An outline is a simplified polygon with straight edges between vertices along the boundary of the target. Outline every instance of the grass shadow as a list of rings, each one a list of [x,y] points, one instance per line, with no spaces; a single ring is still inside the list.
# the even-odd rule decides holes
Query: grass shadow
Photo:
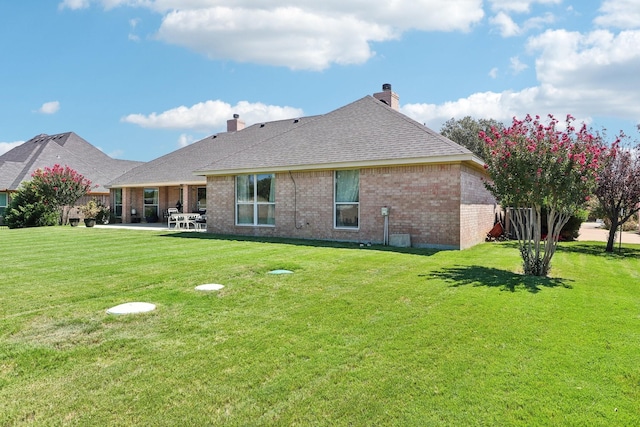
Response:
[[[281,244],[310,247],[335,248],[349,249],[368,250],[409,254],[424,256],[432,256],[444,249],[420,248],[411,247],[407,248],[380,245],[354,242],[344,242],[324,240],[299,239],[291,238],[267,237],[244,236],[232,235],[225,235],[209,233],[183,232],[178,233],[169,233],[160,235],[164,237],[190,239],[211,240],[237,242],[247,242],[264,243]]]
[[[514,292],[519,289],[524,289],[529,292],[534,293],[538,292],[543,288],[548,288],[561,287],[571,289],[572,287],[567,280],[559,278],[528,276],[494,268],[490,268],[476,265],[474,266],[458,266],[447,268],[432,273],[428,276],[441,279],[448,282],[453,282],[452,287],[467,286],[465,285],[494,287],[506,291]]]
[[[626,244],[623,242],[621,249],[616,242],[613,252],[609,253],[605,251],[606,246],[606,242],[586,241],[560,241],[555,252],[564,252],[584,254],[588,255],[609,257],[618,258],[640,258],[640,245],[636,244]],[[515,240],[506,241],[497,243],[504,247],[519,250],[518,242]]]
[[[640,246],[636,245],[630,246],[624,245],[620,248],[615,244],[613,252],[605,252],[606,243],[602,242],[573,242],[570,244],[562,244],[558,245],[557,252],[563,252],[587,254],[590,255],[603,257],[622,258],[640,258]]]

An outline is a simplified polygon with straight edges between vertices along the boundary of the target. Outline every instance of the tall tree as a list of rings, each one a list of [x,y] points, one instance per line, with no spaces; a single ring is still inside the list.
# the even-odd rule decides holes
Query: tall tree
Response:
[[[616,230],[640,210],[640,145],[626,150],[620,144],[625,135],[621,134],[606,152],[603,166],[598,175],[598,182],[595,194],[604,213],[611,223],[606,249],[607,252],[613,252]]]
[[[52,168],[48,167],[36,170],[32,175],[32,182],[38,193],[47,203],[59,210],[60,217],[59,224],[66,224],[67,219],[65,215],[69,207],[73,205],[80,198],[88,194],[92,188],[91,181],[87,179],[82,175],[68,166],[63,167],[57,163]]]
[[[444,123],[440,131],[442,135],[467,148],[479,157],[484,157],[484,142],[479,136],[481,130],[488,134],[492,128],[500,130],[504,129],[504,125],[493,119],[474,119],[470,116],[467,116],[462,119],[457,120],[452,118]]]
[[[548,274],[551,260],[556,250],[561,229],[573,213],[583,206],[594,190],[602,148],[599,139],[590,134],[583,125],[578,132],[572,124],[574,118],[567,116],[565,130],[559,130],[557,119],[550,115],[548,124],[541,123],[539,116],[533,118],[529,115],[523,120],[514,119],[511,126],[501,131],[495,127],[489,133],[481,131],[480,136],[485,143],[485,166],[492,180],[485,185],[500,202],[503,208],[512,208],[515,232],[523,262],[524,273],[528,275],[543,276]],[[544,207],[547,223],[547,234],[543,237],[541,214]]]

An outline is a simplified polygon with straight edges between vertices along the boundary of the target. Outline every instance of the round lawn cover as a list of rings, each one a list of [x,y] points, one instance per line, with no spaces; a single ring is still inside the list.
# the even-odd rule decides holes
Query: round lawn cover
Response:
[[[278,270],[274,270],[269,272],[269,274],[292,274],[293,272],[289,270],[280,269]]]
[[[107,310],[108,314],[118,315],[127,314],[131,314],[147,312],[155,310],[156,306],[154,304],[142,302],[129,302],[111,308]]]
[[[195,289],[201,291],[215,291],[220,290],[225,287],[223,286],[225,285],[217,284],[205,284],[197,286],[196,285]]]

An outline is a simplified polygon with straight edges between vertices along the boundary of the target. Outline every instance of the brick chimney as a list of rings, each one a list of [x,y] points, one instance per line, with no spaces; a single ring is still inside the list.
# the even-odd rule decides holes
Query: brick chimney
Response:
[[[233,132],[243,130],[245,127],[245,122],[239,119],[239,115],[237,114],[233,114],[233,119],[229,120],[227,120],[227,132]]]
[[[393,109],[397,111],[399,110],[399,97],[396,93],[392,91],[391,84],[386,83],[382,85],[382,92],[374,93],[373,97],[383,102],[389,106]]]

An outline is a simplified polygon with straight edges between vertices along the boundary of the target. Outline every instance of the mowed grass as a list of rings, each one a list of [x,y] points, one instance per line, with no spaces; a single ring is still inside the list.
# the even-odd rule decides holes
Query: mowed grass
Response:
[[[563,243],[554,259],[551,278],[525,278],[519,274],[520,260],[513,243],[483,244],[466,251],[397,250],[348,244],[225,238],[202,234],[94,228],[53,227],[21,230],[0,230],[2,264],[0,289],[0,426],[118,425],[339,426],[532,426],[640,426],[640,246],[624,245],[622,254],[604,255],[604,243]],[[158,305],[151,313],[119,316],[107,315],[105,309],[134,300]],[[204,283],[223,283],[223,291],[204,293],[193,288]],[[274,269],[293,270],[289,275],[268,275]]]

